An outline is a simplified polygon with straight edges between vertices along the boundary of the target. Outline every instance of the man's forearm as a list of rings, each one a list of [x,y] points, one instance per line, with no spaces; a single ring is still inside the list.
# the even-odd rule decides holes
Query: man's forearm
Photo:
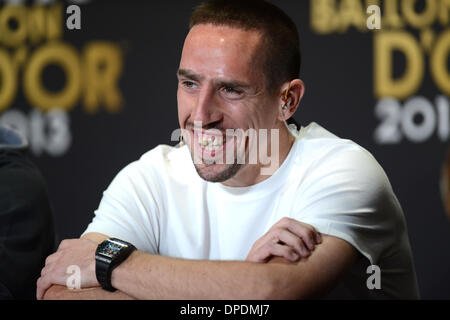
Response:
[[[131,300],[135,299],[135,298],[123,292],[118,290],[114,292],[110,292],[103,289],[99,287],[92,288],[88,288],[77,290],[68,289],[67,287],[58,285],[52,285],[47,291],[44,297],[44,300]],[[274,257],[267,263],[276,263],[291,264],[293,263],[284,258],[280,257]]]
[[[120,291],[111,292],[104,290],[100,287],[81,289],[68,289],[67,287],[58,285],[52,285],[46,292],[44,296],[44,300],[131,300],[136,299]]]
[[[295,262],[286,264],[284,259],[274,258],[265,263],[237,261],[218,261],[188,260],[148,254],[136,250],[121,264],[113,270],[111,278],[112,286],[119,289],[115,296],[98,288],[79,291],[48,291],[46,298],[77,299],[122,299],[128,296],[140,299],[301,299],[321,296],[333,288],[342,278],[360,256],[357,250],[346,241],[332,236],[323,237],[323,243],[315,249],[313,255]],[[37,280],[39,299],[51,284],[66,284],[65,265],[80,259],[84,261],[85,277],[83,283],[88,287],[98,286],[90,258],[83,260],[83,257],[88,257],[95,248],[95,243],[86,239],[74,239],[60,245],[58,261],[64,261],[51,266],[55,271],[49,274],[47,263],[42,277]]]
[[[290,266],[278,263],[262,264],[258,263],[235,261],[221,261],[187,260],[151,255],[140,252],[135,252],[121,265],[112,272],[112,285],[116,288],[139,299],[275,299],[274,288],[283,288],[282,275]]]

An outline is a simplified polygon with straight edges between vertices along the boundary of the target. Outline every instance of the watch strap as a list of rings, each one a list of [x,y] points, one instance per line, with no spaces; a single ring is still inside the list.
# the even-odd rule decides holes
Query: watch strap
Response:
[[[103,289],[112,292],[116,291],[116,290],[111,284],[111,276],[112,270],[110,262],[105,261],[107,260],[99,259],[97,256],[96,261],[96,273],[97,281],[99,282]]]

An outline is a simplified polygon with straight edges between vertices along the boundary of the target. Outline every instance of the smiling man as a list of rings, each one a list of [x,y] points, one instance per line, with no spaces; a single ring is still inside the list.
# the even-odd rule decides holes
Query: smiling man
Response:
[[[333,289],[343,297],[366,298],[418,298],[417,285],[403,213],[384,172],[369,152],[351,141],[341,139],[314,123],[296,130],[287,124],[302,99],[305,87],[299,78],[300,54],[297,29],[289,17],[275,6],[262,1],[213,0],[197,6],[191,18],[190,31],[185,41],[178,71],[178,116],[185,143],[174,147],[161,145],[145,154],[120,172],[105,192],[95,217],[81,238],[63,241],[57,252],[48,257],[38,283],[37,298],[137,299],[292,299],[326,297]],[[75,264],[81,269],[80,290],[66,290],[67,268]],[[381,287],[367,285],[368,267],[375,264],[379,267]],[[264,171],[274,164],[275,170]]]
[[[295,137],[286,129],[283,121],[292,115],[303,94],[304,86],[301,80],[296,79],[286,83],[284,91],[291,101],[292,108],[281,113],[276,106],[281,104],[280,94],[273,89],[263,73],[261,57],[263,37],[261,33],[251,30],[243,30],[228,26],[197,22],[188,35],[183,49],[178,76],[179,81],[178,98],[179,122],[184,132],[198,174],[207,181],[220,182],[227,186],[242,187],[257,184],[268,177],[260,174],[261,160],[253,164],[238,163],[239,149],[248,152],[240,157],[247,157],[250,150],[257,150],[241,140],[249,141],[245,132],[250,129],[257,133],[268,130],[281,133],[274,142],[281,155],[275,154],[271,157],[283,161],[291,147]],[[217,140],[221,141],[216,148],[207,148]],[[233,129],[240,129],[243,135],[236,135]],[[205,128],[214,128],[215,132],[209,134]],[[247,144],[245,148],[238,148],[239,143]],[[268,151],[272,147],[268,139]],[[196,162],[195,155],[201,156]],[[199,143],[207,140],[207,144]],[[291,86],[288,93],[287,86]]]

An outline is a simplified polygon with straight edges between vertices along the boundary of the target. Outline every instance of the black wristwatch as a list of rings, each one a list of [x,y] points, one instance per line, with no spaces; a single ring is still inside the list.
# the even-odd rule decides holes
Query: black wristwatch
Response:
[[[96,276],[98,281],[102,287],[104,289],[112,292],[116,290],[111,283],[111,274],[114,268],[115,268],[127,258],[136,248],[132,244],[115,238],[111,238],[104,241],[98,245],[95,256],[96,260]]]

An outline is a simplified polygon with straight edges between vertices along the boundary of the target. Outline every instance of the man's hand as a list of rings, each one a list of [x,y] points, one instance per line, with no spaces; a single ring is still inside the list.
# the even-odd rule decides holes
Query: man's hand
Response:
[[[73,239],[69,240],[63,240],[60,244],[57,251],[53,254],[47,257],[44,267],[41,272],[41,276],[37,281],[37,289],[36,296],[38,300],[42,299],[47,289],[54,284],[66,286],[66,282],[69,275],[66,273],[69,266],[74,265],[78,266],[81,272],[80,274],[81,278],[80,280],[81,288],[92,287],[99,286],[95,272],[95,253],[98,243],[87,239]]]
[[[314,249],[316,245],[320,244],[322,241],[320,233],[315,230],[315,228],[310,225],[285,217],[278,222],[265,234],[254,243],[247,257],[246,261],[253,262],[266,262],[273,257],[282,257],[290,261],[294,262],[300,259],[308,257]]]

